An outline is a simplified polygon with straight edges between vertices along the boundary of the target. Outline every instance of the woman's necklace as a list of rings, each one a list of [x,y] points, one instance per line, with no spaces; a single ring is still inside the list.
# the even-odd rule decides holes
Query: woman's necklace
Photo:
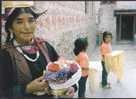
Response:
[[[19,47],[15,48],[28,60],[32,62],[35,62],[39,57],[40,55],[38,50],[36,53],[36,57],[33,59],[27,56],[27,54],[23,53],[22,49]]]
[[[28,56],[28,55],[24,53],[20,47],[16,47],[16,48],[18,51],[19,52],[29,61],[34,62],[38,59],[40,55],[38,50],[37,49],[36,55],[37,56],[33,59],[29,57]],[[15,41],[14,40],[14,45],[18,45],[19,44]]]

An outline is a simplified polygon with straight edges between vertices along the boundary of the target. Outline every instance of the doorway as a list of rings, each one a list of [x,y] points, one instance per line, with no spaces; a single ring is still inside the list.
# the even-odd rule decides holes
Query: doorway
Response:
[[[122,40],[129,41],[134,41],[134,40],[135,36],[134,38],[136,30],[135,31],[136,20],[135,22],[136,19],[134,15],[128,15],[130,14],[126,15],[118,15],[117,18],[117,39],[118,41]]]

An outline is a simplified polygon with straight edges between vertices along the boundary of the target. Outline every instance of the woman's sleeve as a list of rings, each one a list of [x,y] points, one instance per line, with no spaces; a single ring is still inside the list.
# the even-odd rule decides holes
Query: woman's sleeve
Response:
[[[11,88],[12,90],[13,80],[13,69],[11,65],[12,65],[11,59],[9,53],[8,52],[4,50],[0,50],[0,96],[8,96],[12,93],[11,90],[12,92]]]
[[[17,85],[16,82],[16,78],[13,66],[12,67],[13,63],[12,65],[12,59],[9,53],[10,52],[8,52],[5,50],[0,50],[0,96],[15,96],[13,95],[18,96],[20,96],[24,94],[25,94],[25,86],[21,85]]]
[[[57,61],[59,59],[59,55],[58,54],[52,45],[47,42],[46,43],[48,50],[49,56],[52,62],[53,61]]]

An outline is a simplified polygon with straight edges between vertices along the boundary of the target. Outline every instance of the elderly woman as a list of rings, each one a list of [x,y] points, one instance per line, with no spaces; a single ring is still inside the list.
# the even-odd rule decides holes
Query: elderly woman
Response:
[[[47,63],[50,61],[54,62],[55,61],[59,59],[59,56],[55,50],[48,42],[44,42],[38,39],[35,40],[34,36],[34,32],[36,27],[36,20],[38,16],[30,7],[17,7],[11,10],[6,19],[5,28],[6,34],[7,32],[6,46],[1,49],[0,52],[0,96],[37,96],[33,93],[46,90],[45,89],[45,88],[49,87],[48,84],[44,78],[43,73],[43,72],[46,68]],[[69,87],[66,94],[69,96],[73,96],[77,88],[74,84],[74,86]],[[41,95],[48,97],[53,96],[52,95],[46,93]]]

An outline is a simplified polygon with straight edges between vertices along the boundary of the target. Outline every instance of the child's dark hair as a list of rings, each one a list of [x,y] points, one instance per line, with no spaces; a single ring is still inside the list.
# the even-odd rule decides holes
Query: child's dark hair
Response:
[[[32,9],[28,7],[22,7],[20,8],[15,8],[15,10],[10,14],[12,15],[10,15],[6,18],[5,29],[5,30],[7,34],[6,42],[10,42],[11,41],[10,34],[11,34],[9,30],[11,27],[12,29],[12,25],[15,19],[22,13],[30,13],[34,16],[35,20],[39,15],[35,13],[34,13]],[[15,37],[11,38],[14,39],[14,38]]]
[[[74,45],[75,47],[73,51],[75,55],[77,55],[82,51],[86,51],[86,50],[88,46],[88,41],[87,37],[83,38],[79,38],[75,40]]]
[[[105,39],[108,35],[111,36],[112,39],[112,33],[111,33],[107,31],[106,31],[104,32],[103,33],[103,40],[105,43]]]

